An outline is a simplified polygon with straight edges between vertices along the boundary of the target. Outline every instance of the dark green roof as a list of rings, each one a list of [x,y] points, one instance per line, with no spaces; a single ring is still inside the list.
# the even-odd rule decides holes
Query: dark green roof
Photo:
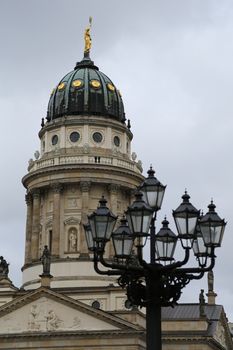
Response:
[[[123,102],[119,91],[111,80],[95,66],[93,61],[91,61],[89,57],[85,57],[82,61],[77,63],[74,70],[64,76],[52,93],[48,105],[47,120],[50,121],[62,116],[73,115],[96,115],[105,116],[116,119],[122,122],[125,122],[125,116]],[[97,87],[93,86],[93,82],[97,81]]]

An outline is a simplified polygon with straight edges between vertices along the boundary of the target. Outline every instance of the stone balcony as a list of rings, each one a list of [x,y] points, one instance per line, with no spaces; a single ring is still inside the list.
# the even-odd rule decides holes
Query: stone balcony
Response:
[[[44,159],[43,158],[36,160],[30,160],[28,168],[29,173],[33,172],[37,170],[49,167],[62,165],[83,164],[97,164],[108,165],[126,169],[133,171],[139,174],[141,174],[143,170],[141,161],[134,161],[120,158],[111,156],[101,156],[79,155],[56,155],[52,157]]]

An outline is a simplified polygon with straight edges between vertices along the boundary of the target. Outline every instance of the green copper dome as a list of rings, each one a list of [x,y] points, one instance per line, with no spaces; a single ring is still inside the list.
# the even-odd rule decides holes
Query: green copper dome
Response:
[[[110,79],[96,67],[87,54],[82,61],[77,63],[74,70],[64,76],[52,93],[49,101],[47,115],[47,120],[50,121],[62,116],[77,115],[94,115],[105,116],[116,119],[124,123],[125,121],[125,116],[123,102],[119,91]]]

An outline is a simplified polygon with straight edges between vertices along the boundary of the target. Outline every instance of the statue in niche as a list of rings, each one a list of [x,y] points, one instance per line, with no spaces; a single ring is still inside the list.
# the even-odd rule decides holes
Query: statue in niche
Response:
[[[69,231],[68,238],[68,247],[70,252],[76,252],[77,250],[77,230],[75,228],[71,228]]]
[[[51,256],[50,252],[47,245],[45,245],[44,248],[43,253],[40,259],[42,263],[43,267],[43,275],[50,275]]]
[[[0,278],[3,277],[8,277],[9,269],[9,265],[5,259],[4,260],[3,256],[0,256]]]

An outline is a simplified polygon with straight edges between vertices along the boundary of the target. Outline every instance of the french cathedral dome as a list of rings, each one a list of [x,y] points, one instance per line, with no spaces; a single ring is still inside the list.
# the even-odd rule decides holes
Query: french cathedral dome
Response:
[[[77,115],[97,115],[113,118],[123,123],[125,122],[125,116],[123,102],[119,91],[111,80],[103,73],[99,69],[90,58],[89,55],[84,56],[83,60],[77,63],[73,71],[70,72],[63,77],[52,93],[49,101],[47,115],[47,120],[50,121],[62,116]]]

